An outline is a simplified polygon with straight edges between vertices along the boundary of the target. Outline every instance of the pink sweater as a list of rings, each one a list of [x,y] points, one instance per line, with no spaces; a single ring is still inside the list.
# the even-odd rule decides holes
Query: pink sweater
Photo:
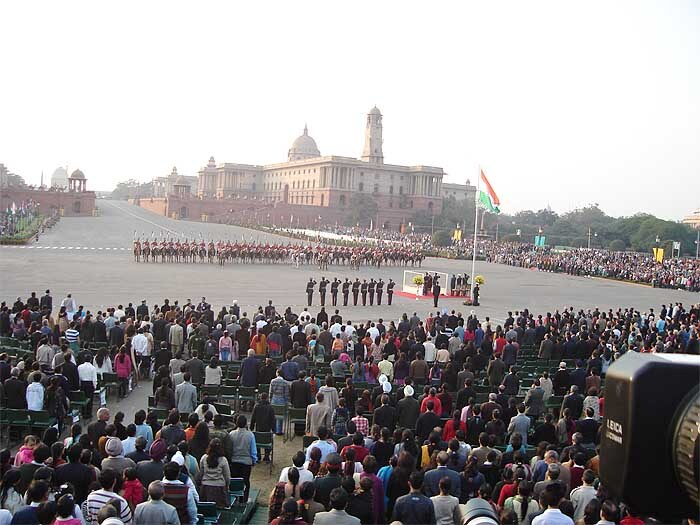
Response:
[[[125,353],[123,362],[120,362],[122,356],[117,355],[114,360],[114,366],[115,372],[119,378],[128,378],[131,372],[132,367],[130,358],[128,354]]]

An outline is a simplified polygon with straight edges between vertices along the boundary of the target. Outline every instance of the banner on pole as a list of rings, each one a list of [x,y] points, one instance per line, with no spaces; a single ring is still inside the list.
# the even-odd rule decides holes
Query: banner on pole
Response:
[[[536,235],[534,239],[534,243],[536,247],[545,247],[546,236],[542,235]]]
[[[655,261],[658,262],[663,262],[664,253],[664,249],[662,248],[653,248],[653,252]]]
[[[453,240],[457,241],[461,241],[462,239],[462,230],[458,228],[459,229],[455,229],[453,235]]]

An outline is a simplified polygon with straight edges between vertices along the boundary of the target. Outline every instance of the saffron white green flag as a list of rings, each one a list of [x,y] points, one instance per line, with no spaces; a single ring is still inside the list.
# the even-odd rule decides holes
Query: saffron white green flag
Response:
[[[482,170],[480,173],[481,181],[484,186],[484,190],[479,190],[477,197],[477,205],[481,206],[491,213],[500,213],[500,201],[488,180]]]

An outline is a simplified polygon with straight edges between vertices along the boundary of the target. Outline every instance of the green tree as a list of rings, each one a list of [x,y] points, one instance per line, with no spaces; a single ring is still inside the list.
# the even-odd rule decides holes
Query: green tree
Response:
[[[451,233],[447,230],[439,230],[441,231],[436,231],[432,237],[432,243],[437,246],[444,247],[452,245],[452,240]]]

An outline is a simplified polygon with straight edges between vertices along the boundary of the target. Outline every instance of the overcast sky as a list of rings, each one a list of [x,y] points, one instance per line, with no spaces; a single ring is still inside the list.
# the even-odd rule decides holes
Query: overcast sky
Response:
[[[700,206],[700,5],[699,1],[479,2],[372,1],[334,2],[157,2],[142,2],[3,2],[0,6],[0,161],[31,183],[38,183],[43,169],[46,182],[57,165],[83,169],[90,189],[107,190],[128,177],[144,181],[169,173],[174,164],[180,173],[192,175],[213,155],[218,162],[273,163],[286,160],[287,150],[306,122],[323,155],[360,156],[366,114],[375,103],[384,115],[384,162],[443,166],[447,182],[475,181],[481,164],[498,192],[506,212],[550,206],[559,212],[597,202],[609,215],[629,215],[642,211],[677,220]]]

